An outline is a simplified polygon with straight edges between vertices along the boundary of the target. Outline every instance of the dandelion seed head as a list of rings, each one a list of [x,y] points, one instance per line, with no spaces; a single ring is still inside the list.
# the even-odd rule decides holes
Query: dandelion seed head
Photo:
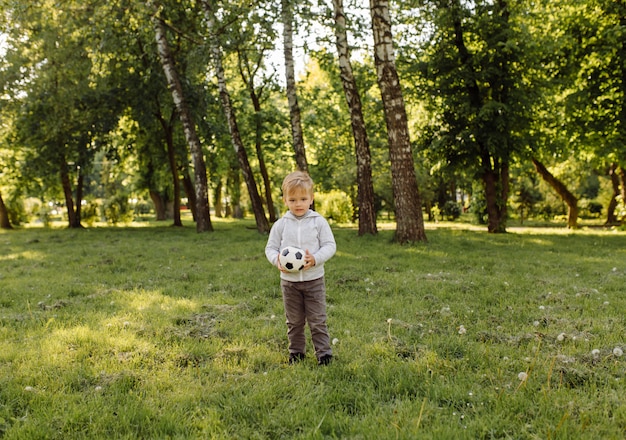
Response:
[[[24,391],[29,392],[33,392],[35,390],[34,387],[30,386],[26,386],[24,389]]]
[[[392,322],[392,318],[388,318],[387,321],[387,323],[391,324]]]
[[[338,338],[334,338],[332,341],[332,344],[335,345],[338,343],[339,343],[339,339]]]
[[[525,372],[520,372],[518,375],[518,379],[521,381],[526,381],[528,378],[528,374]]]
[[[545,306],[541,305],[539,306],[539,310],[544,310],[545,308]]]
[[[623,350],[619,347],[615,347],[613,350],[613,354],[618,357],[621,357],[623,354]]]
[[[591,352],[592,356],[594,357],[598,357],[600,353],[600,350],[598,349],[593,349]]]
[[[565,333],[560,333],[557,337],[558,342],[559,341],[563,341],[564,340],[566,336]]]

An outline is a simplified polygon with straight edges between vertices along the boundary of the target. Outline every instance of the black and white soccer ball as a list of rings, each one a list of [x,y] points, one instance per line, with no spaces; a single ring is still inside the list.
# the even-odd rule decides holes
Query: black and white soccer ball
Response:
[[[289,272],[297,272],[303,269],[305,265],[304,256],[305,258],[305,251],[296,247],[288,246],[280,251],[279,257],[280,263],[283,268]]]

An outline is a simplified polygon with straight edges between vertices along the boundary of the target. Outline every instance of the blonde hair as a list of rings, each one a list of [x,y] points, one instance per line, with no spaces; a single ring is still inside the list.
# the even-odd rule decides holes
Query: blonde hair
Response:
[[[314,183],[309,174],[303,171],[295,171],[286,176],[283,181],[282,186],[283,198],[291,194],[297,190],[303,190],[312,195],[313,195],[313,191]]]

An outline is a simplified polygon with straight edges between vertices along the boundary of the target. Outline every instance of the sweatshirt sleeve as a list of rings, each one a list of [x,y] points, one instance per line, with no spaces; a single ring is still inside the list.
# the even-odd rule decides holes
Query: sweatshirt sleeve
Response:
[[[322,265],[334,255],[336,251],[336,244],[333,233],[327,220],[322,217],[316,219],[319,223],[319,242],[320,248],[314,254],[316,265]]]
[[[282,221],[280,218],[272,227],[270,231],[268,241],[266,245],[265,254],[267,259],[272,265],[276,265],[278,256],[280,251],[281,237],[280,231],[282,227]]]

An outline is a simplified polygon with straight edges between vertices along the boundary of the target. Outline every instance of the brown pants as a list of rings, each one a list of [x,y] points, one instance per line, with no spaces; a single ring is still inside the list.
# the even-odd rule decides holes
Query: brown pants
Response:
[[[306,353],[305,340],[305,324],[308,323],[315,352],[317,358],[332,354],[328,329],[326,322],[327,318],[326,311],[326,291],[324,277],[312,281],[296,282],[281,280],[281,287],[288,331],[289,347],[289,353]]]

